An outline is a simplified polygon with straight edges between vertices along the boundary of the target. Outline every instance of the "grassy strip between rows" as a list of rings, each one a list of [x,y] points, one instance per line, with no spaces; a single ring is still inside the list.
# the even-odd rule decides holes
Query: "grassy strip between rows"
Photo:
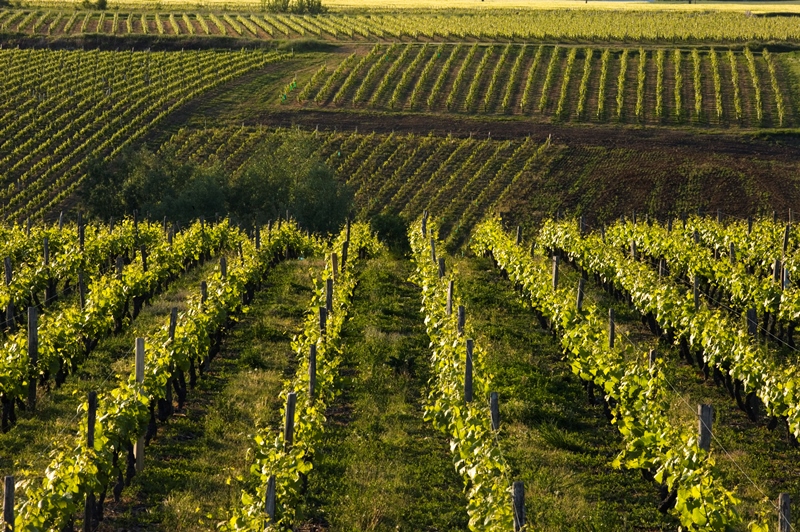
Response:
[[[273,427],[263,427],[256,432],[250,451],[253,461],[248,475],[239,479],[243,484],[240,506],[233,509],[231,518],[220,525],[223,530],[248,531],[262,531],[266,528],[291,530],[298,518],[297,509],[308,473],[313,467],[314,451],[319,444],[324,430],[326,410],[340,391],[336,384],[342,359],[340,333],[347,317],[356,281],[354,258],[379,252],[382,246],[366,224],[358,223],[343,231],[333,244],[330,253],[337,253],[342,259],[341,269],[337,272],[337,261],[332,258],[320,274],[319,284],[315,278],[314,294],[300,334],[292,341],[292,348],[298,357],[297,373],[280,394],[282,399],[295,398],[296,404],[293,419],[292,442],[285,440],[286,433],[275,435]],[[333,294],[327,291],[327,280],[332,280]],[[331,312],[325,319],[321,310],[327,307]],[[315,377],[313,391],[310,385],[312,372]],[[286,419],[287,407],[282,408],[282,418]],[[315,354],[311,372],[311,353]]]
[[[57,442],[52,461],[41,481],[31,478],[16,483],[22,495],[17,501],[14,528],[20,530],[60,529],[70,523],[87,498],[93,501],[99,493],[99,510],[109,486],[117,497],[126,481],[135,473],[134,442],[149,440],[155,429],[155,405],[169,397],[167,390],[177,381],[176,390],[185,389],[184,373],[211,356],[212,336],[219,336],[252,293],[255,284],[263,278],[267,269],[288,249],[304,252],[318,245],[315,241],[302,236],[295,224],[284,224],[282,229],[267,234],[268,243],[259,247],[240,233],[237,239],[242,247],[241,261],[236,261],[224,270],[217,271],[208,282],[208,297],[204,299],[198,293],[191,297],[188,311],[175,316],[149,339],[143,377],[132,374],[114,390],[101,396],[94,429],[94,446],[87,445],[88,421],[84,418],[75,439]],[[80,409],[87,412],[89,406],[85,402]]]
[[[532,304],[561,334],[562,345],[570,358],[574,373],[602,388],[610,405],[614,421],[625,439],[625,449],[614,462],[616,466],[648,470],[656,480],[665,484],[675,501],[674,511],[688,530],[724,530],[741,522],[735,506],[739,500],[718,481],[714,457],[700,447],[694,429],[673,426],[668,419],[665,384],[659,362],[647,367],[643,363],[644,353],[636,353],[630,344],[620,345],[611,341],[603,317],[599,316],[594,306],[586,305],[577,310],[573,291],[565,288],[555,290],[551,282],[547,263],[535,261],[503,231],[499,220],[492,219],[479,226],[473,238],[473,248],[476,253],[491,252],[500,267],[506,270],[513,281],[522,285]],[[750,523],[750,530],[768,530],[766,523]]]

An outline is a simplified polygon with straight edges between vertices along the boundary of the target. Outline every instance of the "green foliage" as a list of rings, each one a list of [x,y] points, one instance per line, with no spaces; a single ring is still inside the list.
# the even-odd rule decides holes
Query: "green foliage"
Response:
[[[667,417],[670,405],[659,361],[648,368],[645,353],[635,353],[632,344],[621,342],[610,348],[605,316],[593,304],[585,304],[579,312],[574,303],[574,291],[568,288],[554,289],[550,277],[550,261],[536,261],[504,231],[499,219],[490,219],[476,230],[472,247],[477,254],[490,252],[513,282],[520,284],[534,307],[553,324],[574,371],[581,379],[594,382],[610,400],[613,419],[624,439],[625,449],[613,462],[618,467],[652,470],[657,481],[678,493],[674,511],[688,530],[731,530],[741,521],[736,511],[737,497],[718,482],[714,457],[699,447],[694,427],[675,427]],[[649,295],[660,291],[644,293],[653,277],[644,273],[648,267],[611,270],[602,266],[612,261],[625,262],[617,248],[605,244],[599,235],[582,238],[574,221],[557,223],[548,220],[535,241],[547,249],[564,252],[588,270],[625,287],[635,285],[643,291],[634,295],[634,302],[658,299]]]
[[[261,5],[262,11],[277,13],[310,14],[317,14],[325,12],[327,10],[323,5],[321,0],[261,0]]]
[[[239,220],[260,224],[282,217],[287,210],[304,227],[317,232],[328,232],[342,223],[350,208],[353,193],[335,180],[333,171],[316,156],[317,141],[311,136],[292,131],[287,131],[275,135],[253,156],[247,166],[234,176],[227,175],[220,166],[206,167],[180,160],[173,150],[155,154],[145,149],[125,154],[112,167],[93,163],[89,170],[84,205],[90,213],[102,218],[119,215],[137,210],[159,220],[165,217],[185,223],[203,216],[209,220],[228,212]]]
[[[295,416],[293,446],[286,447],[283,434],[273,434],[269,427],[260,428],[253,438],[253,445],[247,454],[252,460],[247,478],[241,478],[244,488],[241,494],[241,504],[231,512],[230,518],[219,526],[222,530],[239,532],[264,531],[266,524],[266,496],[269,479],[275,477],[276,506],[275,521],[271,526],[278,530],[291,530],[295,522],[296,509],[300,499],[301,475],[308,473],[313,467],[311,459],[324,431],[325,413],[340,391],[337,385],[339,367],[342,362],[341,330],[345,323],[357,279],[353,267],[361,253],[374,254],[382,248],[365,223],[357,223],[351,227],[347,262],[342,265],[334,280],[333,311],[328,317],[325,334],[320,333],[318,309],[326,304],[325,281],[335,278],[330,259],[315,281],[314,294],[307,310],[302,332],[293,339],[292,348],[299,362],[294,378],[287,382],[281,394],[284,403],[289,392],[295,392],[297,397]],[[313,345],[316,349],[316,384],[313,399],[309,393],[309,353]],[[338,252],[340,257],[346,237],[343,230],[326,253],[329,258],[332,251]],[[286,415],[284,406],[281,417],[285,419]]]
[[[410,250],[410,246],[407,234],[408,229],[406,221],[402,217],[392,214],[380,214],[371,218],[370,223],[371,229],[377,234],[379,239],[385,243],[391,249],[403,253]]]

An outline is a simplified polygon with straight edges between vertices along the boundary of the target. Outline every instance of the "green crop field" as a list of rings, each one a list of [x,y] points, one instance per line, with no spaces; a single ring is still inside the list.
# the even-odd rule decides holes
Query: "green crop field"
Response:
[[[800,30],[797,4],[461,0],[200,2],[37,1],[0,2],[0,450],[4,505],[0,526],[5,531],[388,531],[577,532],[660,531],[787,532],[800,528],[800,374],[797,370],[800,281]]]

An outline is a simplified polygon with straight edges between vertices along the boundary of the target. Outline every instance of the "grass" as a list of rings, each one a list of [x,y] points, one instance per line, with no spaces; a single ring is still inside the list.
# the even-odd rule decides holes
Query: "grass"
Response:
[[[50,462],[49,451],[53,449],[53,442],[67,434],[73,434],[79,425],[75,412],[91,390],[99,392],[113,388],[121,378],[126,378],[133,369],[133,357],[134,339],[138,336],[148,337],[148,332],[163,326],[173,306],[181,308],[190,290],[194,291],[206,274],[213,270],[216,263],[211,262],[202,267],[195,268],[172,284],[169,290],[154,299],[151,305],[144,307],[134,323],[120,334],[110,336],[101,341],[75,373],[70,375],[62,386],[48,391],[39,389],[36,413],[18,412],[18,423],[5,434],[0,434],[0,448],[4,451],[0,456],[0,470],[3,475],[15,474],[19,477],[26,469],[36,474],[41,473]]]
[[[314,471],[309,477],[309,519],[305,526],[333,530],[387,531],[402,530],[466,530],[466,502],[461,489],[462,483],[454,468],[446,439],[423,420],[422,410],[428,373],[428,341],[419,312],[419,290],[406,281],[410,273],[410,262],[386,255],[367,261],[355,293],[349,322],[344,331],[345,370],[341,384],[343,393],[329,412],[328,436],[318,451]]]
[[[459,274],[458,289],[464,299],[467,317],[476,332],[476,340],[490,356],[486,363],[500,398],[501,427],[498,438],[513,471],[512,477],[525,482],[526,514],[537,530],[558,531],[586,530],[609,531],[638,529],[655,530],[674,530],[677,523],[657,511],[658,493],[656,485],[643,479],[637,471],[613,469],[611,462],[621,448],[621,438],[616,428],[608,423],[600,406],[590,404],[578,377],[574,376],[552,336],[540,328],[531,311],[516,294],[513,287],[487,258],[461,258],[456,263]],[[569,275],[563,275],[563,282],[573,282]]]
[[[176,531],[214,530],[241,491],[235,478],[248,467],[249,435],[259,426],[280,424],[278,395],[293,364],[290,341],[299,328],[311,293],[312,285],[308,261],[292,261],[276,266],[267,277],[264,290],[257,295],[248,312],[225,341],[222,349],[212,362],[210,369],[189,394],[185,408],[163,425],[147,450],[145,471],[134,478],[119,504],[109,504],[101,530],[135,529],[140,530],[158,529]]]

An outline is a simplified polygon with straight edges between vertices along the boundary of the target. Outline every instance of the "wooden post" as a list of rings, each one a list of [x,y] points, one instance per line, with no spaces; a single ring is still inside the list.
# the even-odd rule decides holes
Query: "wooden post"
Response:
[[[637,260],[638,256],[637,255],[637,249],[635,241],[631,241],[630,247],[631,253],[631,259],[633,260]]]
[[[173,225],[170,229],[167,235],[167,239],[168,245],[172,246],[175,233],[175,226]]]
[[[673,220],[671,216],[670,216],[667,221],[667,230],[670,234],[672,232],[673,222]]]
[[[97,403],[97,395],[95,391],[90,391],[88,395],[87,428],[87,448],[91,450],[94,446]],[[95,497],[93,491],[86,494],[83,529],[84,532],[91,532],[93,529],[94,508],[95,504]]]
[[[446,315],[450,316],[452,313],[453,294],[454,286],[454,281],[449,279],[448,286],[447,296],[446,311]]]
[[[28,307],[28,350],[30,373],[30,381],[28,385],[28,407],[32,412],[36,407],[36,398],[37,374],[39,339],[38,338],[38,313],[36,307]]]
[[[430,239],[430,246],[431,252],[430,250],[431,258],[432,261],[435,265],[437,262],[436,251],[436,247],[434,238],[432,236]]]
[[[445,274],[445,259],[440,257],[438,260],[438,273],[439,279],[443,278]]]
[[[659,259],[658,267],[658,271],[659,277],[660,278],[666,275],[666,263],[665,259],[661,258],[662,259]]]
[[[140,248],[141,261],[142,265],[143,272],[147,272],[148,270],[147,259],[147,250],[146,246],[142,245]]]
[[[755,307],[747,310],[746,317],[748,332],[751,336],[755,337],[757,334],[758,325],[757,324],[757,316]]]
[[[579,235],[583,237],[585,230],[584,232],[585,224],[584,217],[585,216],[581,215],[578,220],[578,225]]]
[[[773,223],[777,223],[778,219],[778,215],[776,210],[773,210],[773,214],[772,219],[773,217]]]
[[[783,257],[785,258],[787,253],[789,241],[790,231],[790,224],[787,224],[785,228],[783,242]]]
[[[81,216],[79,212],[78,223],[79,250],[84,253],[85,243],[85,226],[82,221]]]
[[[116,261],[116,273],[117,279],[122,280],[123,274],[123,268],[124,264],[122,256],[117,256]]]
[[[615,314],[613,309],[609,309],[609,349],[613,349],[615,344]]]
[[[15,520],[14,509],[15,487],[14,476],[4,476],[4,493],[3,516],[5,525],[4,530],[6,532],[12,532],[14,529]]]
[[[699,277],[696,273],[693,277],[693,293],[694,307],[696,311],[699,307],[700,294],[699,289]]]
[[[336,252],[332,252],[331,256],[332,274],[335,282],[338,278],[338,256]]]
[[[474,341],[471,339],[467,339],[466,344],[466,360],[465,371],[464,392],[465,402],[468,403],[473,400],[473,384],[472,380],[473,368],[473,357]]]
[[[254,230],[254,232],[255,249],[260,251],[261,247],[261,235],[260,228],[257,224]]]
[[[651,368],[655,365],[656,361],[656,357],[657,355],[655,350],[651,349],[649,352],[649,367]]]
[[[15,312],[13,300],[10,300],[6,310],[6,326],[10,332],[15,332]],[[12,283],[12,265],[9,257],[4,258],[5,274],[5,281],[7,287]]]
[[[792,530],[791,519],[790,497],[788,493],[780,493],[778,499],[778,532],[789,532]]]
[[[499,402],[498,392],[490,392],[490,406],[492,427],[494,431],[498,431],[500,425]]]
[[[349,242],[350,241],[345,241],[342,246],[341,265],[341,269],[343,274],[344,273],[344,269],[346,265],[348,256]]]
[[[577,299],[576,308],[578,313],[582,312],[582,308],[584,296],[584,286],[585,280],[582,278],[579,279],[577,294]]]
[[[789,288],[790,284],[789,273],[788,269],[784,266],[782,270],[782,288],[783,290],[787,290]]]
[[[266,500],[265,508],[267,516],[267,523],[273,523],[275,518],[276,498],[276,479],[274,475],[271,475],[268,480]]]
[[[712,428],[713,408],[711,405],[701,404],[698,407],[698,446],[704,450],[709,451],[712,437]]]
[[[522,231],[521,226],[517,226],[516,237],[516,245],[521,245],[522,241]]]
[[[138,337],[135,341],[135,376],[137,383],[143,383],[144,379],[145,365],[145,342],[144,338]],[[141,473],[144,467],[145,439],[144,435],[141,435],[135,444],[134,452],[135,458],[135,469],[137,473]]]
[[[113,233],[114,229],[114,217],[112,216],[109,221],[109,233]]]
[[[681,215],[682,224],[682,228],[685,230],[686,229],[687,221],[687,216],[685,212],[682,212]]]
[[[83,311],[85,307],[86,297],[86,288],[83,271],[78,272],[78,283],[79,299],[80,309]]]
[[[346,222],[346,241],[348,242],[350,241],[351,229],[351,221],[349,216],[348,215]],[[287,211],[287,221],[288,219],[288,209]]]
[[[49,237],[45,236],[43,239],[43,265],[48,267],[49,263]]]
[[[333,309],[333,280],[329,278],[326,282],[326,309],[327,313],[332,313]]]
[[[227,279],[227,265],[226,256],[221,256],[220,259],[219,263],[220,267],[220,272],[223,280]]]
[[[717,223],[721,223],[722,221],[722,214],[721,209],[718,208],[717,211]]]
[[[201,281],[200,285],[201,299],[201,305],[204,305],[207,300],[208,294],[207,286],[207,282],[205,281]]]
[[[310,346],[309,361],[309,400],[312,404],[315,396],[316,378],[316,362],[317,348],[315,343]]]
[[[32,226],[32,222],[29,216],[26,220],[26,237],[30,237],[30,234]]]
[[[514,526],[514,532],[520,532],[526,524],[524,494],[524,486],[522,481],[514,481],[512,487],[513,512]]]
[[[58,221],[58,229],[61,230],[63,229],[63,225],[64,215],[63,211],[60,211]]]
[[[781,260],[777,258],[773,264],[773,278],[775,282],[780,282],[781,278]]]
[[[294,421],[296,405],[296,392],[289,392],[287,397],[284,433],[284,445],[287,450],[291,448],[293,444],[294,426]]]
[[[556,291],[558,287],[558,278],[559,270],[558,272],[559,262],[559,255],[553,255],[552,262],[552,280],[553,290]]]
[[[465,325],[465,309],[463,305],[459,305],[457,312],[457,334],[463,334]]]
[[[326,307],[319,307],[319,321],[320,335],[325,337],[326,332],[327,312]]]
[[[729,248],[729,255],[730,263],[731,265],[735,265],[736,261],[735,246],[733,242],[731,242]]]
[[[753,218],[750,216],[748,216],[747,220],[748,230],[747,228],[747,233],[749,236],[752,232],[753,222]]]

